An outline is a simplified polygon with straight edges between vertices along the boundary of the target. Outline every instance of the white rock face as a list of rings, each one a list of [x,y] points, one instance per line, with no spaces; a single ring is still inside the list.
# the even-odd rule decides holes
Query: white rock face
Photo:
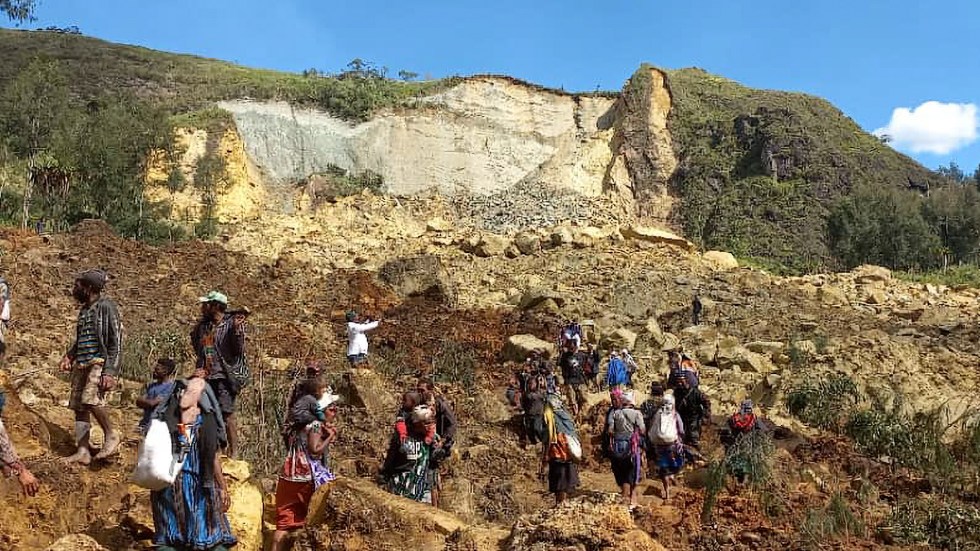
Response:
[[[369,121],[353,126],[322,111],[294,108],[283,102],[226,101],[218,105],[232,113],[250,158],[272,179],[281,182],[297,180],[335,165],[356,174],[368,170],[381,174],[390,193],[406,195],[432,189],[448,195],[460,191],[487,194],[506,189],[525,180],[569,189],[587,196],[601,195],[613,154],[614,98],[578,97],[547,91],[495,77],[475,77],[439,94],[423,98],[424,107],[383,113]]]

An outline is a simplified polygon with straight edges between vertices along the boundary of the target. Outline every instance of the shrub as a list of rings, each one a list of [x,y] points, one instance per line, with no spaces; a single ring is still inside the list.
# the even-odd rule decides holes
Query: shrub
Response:
[[[828,538],[838,536],[864,535],[865,527],[862,521],[854,514],[843,495],[838,492],[833,495],[827,506],[821,509],[812,509],[808,511],[801,527],[802,538],[810,545],[815,545]]]
[[[895,508],[889,518],[879,526],[879,532],[885,537],[906,545],[925,544],[946,550],[955,551],[976,550],[980,549],[980,533],[977,529],[980,524],[980,510],[974,507],[954,502],[926,498],[906,501]]]
[[[469,390],[474,387],[476,376],[476,356],[471,346],[449,339],[445,339],[440,342],[439,347],[432,361],[432,371],[431,375],[434,381],[446,383],[458,384]]]
[[[772,438],[768,433],[761,431],[755,431],[742,436],[726,451],[725,464],[727,472],[737,477],[744,477],[754,488],[763,488],[773,480],[773,466],[775,447]]]
[[[706,524],[711,521],[714,506],[716,505],[718,495],[725,485],[727,471],[727,467],[724,460],[720,461],[711,461],[707,467],[707,473],[705,491],[705,498],[703,503],[700,517],[702,524]]]
[[[808,424],[827,430],[839,432],[845,423],[849,414],[858,402],[861,396],[853,380],[846,375],[836,374],[814,384],[808,376],[802,385],[791,390],[786,397],[786,403],[790,413]]]

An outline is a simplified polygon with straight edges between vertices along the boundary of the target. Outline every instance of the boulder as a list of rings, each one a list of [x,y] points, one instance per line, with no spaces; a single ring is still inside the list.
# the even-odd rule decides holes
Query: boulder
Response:
[[[263,493],[251,480],[250,465],[244,461],[225,459],[222,463],[222,469],[227,479],[231,503],[228,516],[232,531],[238,539],[238,545],[234,548],[239,551],[263,551]]]
[[[523,362],[533,350],[543,350],[546,357],[551,357],[555,351],[555,344],[541,339],[531,334],[521,334],[509,336],[503,348],[502,355],[504,360],[519,362]]]
[[[827,284],[817,288],[817,297],[823,304],[831,306],[839,306],[848,304],[849,302],[844,292],[834,285]]]
[[[503,256],[511,243],[507,237],[494,234],[484,234],[474,248],[474,252],[477,256],[486,257]]]
[[[446,220],[441,217],[435,217],[428,220],[426,224],[426,230],[430,232],[445,232],[449,231],[453,228],[453,224]]]
[[[695,247],[692,243],[681,237],[669,231],[652,227],[635,225],[622,228],[621,232],[624,238],[628,239],[674,246],[690,251],[694,251]]]
[[[738,340],[733,337],[725,337],[718,341],[715,357],[715,364],[722,369],[729,369],[736,367],[742,371],[765,374],[773,372],[777,369],[769,357],[751,351],[741,345]]]
[[[739,264],[736,258],[731,253],[723,251],[712,250],[705,252],[702,256],[703,260],[721,270],[733,270],[739,268]]]
[[[528,255],[532,255],[541,250],[541,240],[539,236],[530,232],[521,232],[516,235],[513,242],[514,246],[519,250],[521,254]]]
[[[539,287],[530,289],[523,294],[517,308],[524,310],[533,310],[538,308],[543,303],[550,300],[560,308],[565,303],[565,299],[555,291],[545,288]]]
[[[663,343],[661,345],[661,351],[665,351],[674,350],[681,346],[680,339],[675,335],[671,333],[664,333],[663,337],[664,337]]]
[[[574,498],[563,503],[559,506],[521,517],[514,525],[504,548],[508,551],[540,551],[594,549],[628,549],[632,551],[665,551],[664,547],[636,525],[629,510],[617,502],[616,496],[596,493],[592,495]]]
[[[769,356],[771,358],[775,358],[782,354],[786,348],[785,343],[776,341],[756,341],[745,344],[745,348],[752,352]]]
[[[633,331],[621,327],[603,336],[600,344],[604,347],[617,350],[626,348],[631,350],[635,348],[636,342],[638,335]]]
[[[403,297],[413,297],[422,296],[449,304],[455,304],[457,294],[456,287],[449,273],[438,256],[430,255],[421,255],[412,257],[398,258],[385,263],[378,272],[379,279],[388,285],[398,294]]]
[[[370,369],[354,368],[344,373],[340,383],[336,389],[344,404],[365,409],[370,413],[378,413],[392,410],[396,405],[396,401],[383,377]]]
[[[891,271],[884,267],[873,265],[863,265],[852,270],[852,274],[854,274],[856,282],[862,284],[876,282],[889,282],[892,278]]]
[[[562,226],[554,229],[550,235],[550,244],[554,247],[559,247],[573,243],[573,236],[571,230],[567,227]]]
[[[644,326],[645,331],[651,338],[654,343],[659,346],[663,345],[665,340],[665,336],[656,317],[651,317],[646,322]]]
[[[90,536],[83,534],[70,534],[59,539],[46,548],[45,551],[109,551]]]
[[[861,289],[866,303],[877,305],[884,305],[887,301],[887,295],[883,289],[873,284],[863,285]]]

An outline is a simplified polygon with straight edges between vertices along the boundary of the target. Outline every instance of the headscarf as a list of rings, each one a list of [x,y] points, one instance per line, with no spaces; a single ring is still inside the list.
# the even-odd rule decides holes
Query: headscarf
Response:
[[[555,393],[549,393],[546,401],[544,413],[544,418],[548,433],[549,438],[549,442],[556,442],[558,432],[567,435],[577,436],[577,431],[573,420],[569,412],[565,408],[561,397]]]
[[[753,409],[754,405],[752,399],[747,399],[742,401],[740,406],[739,413],[745,415],[753,413]]]
[[[675,398],[672,392],[668,392],[664,394],[663,399],[662,407],[668,409],[669,412],[672,413],[675,411]]]
[[[432,418],[432,414],[430,409],[427,404],[422,404],[417,406],[412,410],[411,415],[411,420],[413,423],[426,422],[430,421]]]
[[[650,396],[662,396],[664,393],[663,385],[658,381],[652,381],[650,389]]]
[[[627,391],[622,393],[621,401],[624,406],[629,405],[634,405],[634,391]]]

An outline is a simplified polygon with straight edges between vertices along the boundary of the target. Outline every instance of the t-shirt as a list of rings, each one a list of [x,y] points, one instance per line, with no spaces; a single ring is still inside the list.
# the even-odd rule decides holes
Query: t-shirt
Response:
[[[100,349],[98,334],[95,324],[95,305],[83,308],[79,313],[76,328],[77,344],[75,360],[78,364],[85,365],[96,359],[105,359]]]
[[[632,408],[623,408],[614,411],[607,424],[607,430],[611,430],[615,437],[626,437],[632,435],[636,430],[641,433],[645,433],[646,429],[643,417],[640,411]]]
[[[165,381],[163,382],[152,382],[146,387],[145,394],[145,398],[152,400],[158,398],[165,398],[171,393],[175,385],[175,381]],[[150,418],[155,408],[146,408],[140,423],[140,427],[145,427],[149,425]]]
[[[289,447],[280,475],[281,479],[293,482],[310,482],[312,478],[312,472],[310,464],[310,455],[307,448],[308,436],[312,431],[320,431],[322,427],[321,421],[314,421],[301,429],[293,432],[289,439]]]

